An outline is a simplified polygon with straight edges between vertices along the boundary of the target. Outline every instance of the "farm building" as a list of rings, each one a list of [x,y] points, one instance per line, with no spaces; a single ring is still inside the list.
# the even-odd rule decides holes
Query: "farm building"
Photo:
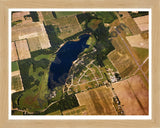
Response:
[[[12,75],[12,79],[11,90],[12,93],[20,91],[23,91],[24,90],[22,81],[21,77],[20,72],[18,69],[17,71],[13,71],[11,75]]]

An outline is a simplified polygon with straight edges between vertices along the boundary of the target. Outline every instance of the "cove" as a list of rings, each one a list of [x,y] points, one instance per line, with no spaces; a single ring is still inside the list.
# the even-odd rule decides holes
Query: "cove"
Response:
[[[69,41],[64,44],[59,50],[56,54],[56,58],[55,59],[51,64],[49,73],[48,84],[48,88],[52,90],[56,87],[59,86],[64,85],[66,79],[68,75],[68,73],[72,65],[72,62],[76,60],[78,56],[84,49],[90,47],[86,43],[90,35],[89,34],[85,34],[80,36],[78,41]]]

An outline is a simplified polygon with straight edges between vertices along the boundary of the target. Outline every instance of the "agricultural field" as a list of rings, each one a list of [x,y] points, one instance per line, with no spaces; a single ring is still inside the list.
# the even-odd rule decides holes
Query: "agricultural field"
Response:
[[[147,87],[146,87],[145,83],[141,77],[142,76],[136,75],[125,80],[112,84],[112,86],[120,101],[125,115],[148,115],[148,106],[149,108],[148,100],[149,96]]]
[[[146,16],[142,16],[134,18],[134,20],[140,29],[142,31],[140,32],[147,31],[149,30],[149,15],[144,15]]]
[[[28,46],[27,41],[25,40],[20,40],[15,42],[16,44],[18,55],[20,60],[31,58],[30,52]]]
[[[29,12],[29,15],[21,16],[24,21],[21,23],[15,23],[12,27],[12,71],[11,75],[12,79],[12,94],[12,100],[11,107],[12,115],[40,115],[50,115],[52,116],[59,115],[63,116],[68,115],[148,115],[148,87],[149,64],[148,49],[141,46],[149,37],[148,31],[142,31],[128,12],[60,12],[53,12]],[[143,21],[141,26],[146,25]]]
[[[102,23],[102,20],[97,19],[93,19],[88,23],[88,27],[92,29],[94,31],[97,29],[99,24]]]
[[[114,13],[115,12],[97,12],[95,13],[97,17],[103,19],[104,23],[111,23],[118,18],[117,17]]]
[[[20,75],[12,76],[12,90],[16,92],[21,91],[23,91],[24,90],[22,82],[21,75],[19,74]]]
[[[141,30],[140,29],[134,20],[130,17],[124,17],[123,20],[125,24],[129,29],[133,35],[135,35],[141,33]]]
[[[80,105],[81,106],[86,105],[87,112],[89,112],[86,114],[91,115],[117,115],[116,111],[113,105],[113,98],[112,100],[113,95],[110,88],[108,88],[105,86],[101,86],[101,87],[87,91],[76,94],[76,96]]]
[[[79,23],[76,16],[70,16],[66,17],[62,17],[58,19],[53,20],[53,23],[51,24],[57,25],[60,31],[60,33],[58,37],[61,39],[64,39],[77,33],[81,31],[82,31],[81,25]]]
[[[36,38],[34,37],[38,38],[38,40],[34,39],[36,40],[32,39],[29,39],[29,44],[31,47],[31,51],[35,51],[33,50],[38,49],[39,51],[40,47],[39,49],[40,45],[42,49],[46,49],[51,47],[49,39],[44,26],[43,23],[39,22],[31,22],[33,23],[28,23],[21,26],[18,26],[18,25],[14,27],[12,27],[12,41],[14,41],[26,39],[31,38]],[[36,43],[38,48],[36,48],[36,46],[31,44]],[[39,39],[39,43],[38,45],[38,41]]]
[[[45,25],[49,25],[53,23],[52,22],[55,18],[52,13],[53,12],[42,12],[43,17]]]
[[[78,106],[80,107],[76,107],[72,109],[67,110],[62,112],[64,116],[65,115],[87,115],[87,111],[86,106]]]
[[[141,38],[143,37],[139,34],[136,35],[131,36],[127,36],[126,38],[131,46],[134,47],[143,48],[148,49],[149,45],[149,43],[148,39]]]
[[[83,12],[74,12],[76,11],[72,12],[74,11],[66,12],[68,11],[63,12],[59,12],[58,11],[54,12],[56,16],[56,18],[58,18],[68,16],[74,16],[78,14],[81,14]]]
[[[141,61],[142,64],[143,62],[149,55],[149,50],[144,48],[138,48],[134,47],[133,49],[134,51],[140,59]]]
[[[16,61],[14,63],[13,61],[11,65],[12,71],[13,72],[19,70],[18,62]]]
[[[60,110],[53,112],[46,114],[49,115],[62,115]]]
[[[18,59],[18,57],[15,44],[13,41],[11,46],[12,50],[12,56],[11,60],[13,61],[17,61]]]
[[[119,72],[122,78],[132,75],[137,68],[137,67],[133,60],[126,54],[121,54],[121,53],[116,51],[115,49],[113,52],[112,50],[112,52],[108,54],[108,57],[109,59]]]
[[[33,51],[37,51],[37,50],[41,49],[41,45],[39,41],[39,38],[38,37],[35,37],[31,38],[26,39],[28,40],[28,44],[31,52]]]

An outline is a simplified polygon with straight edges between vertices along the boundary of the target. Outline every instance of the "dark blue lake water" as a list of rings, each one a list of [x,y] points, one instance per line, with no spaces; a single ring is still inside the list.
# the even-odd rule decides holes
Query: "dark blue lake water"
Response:
[[[78,56],[84,49],[90,47],[86,43],[90,35],[88,34],[84,34],[79,37],[80,40],[78,41],[70,41],[66,42],[66,44],[60,48],[61,49],[57,52],[55,60],[52,63],[50,67],[49,78],[48,82],[48,86],[51,90],[52,89],[57,86],[64,85],[66,79],[68,75],[68,73],[72,65],[72,62],[76,60]]]

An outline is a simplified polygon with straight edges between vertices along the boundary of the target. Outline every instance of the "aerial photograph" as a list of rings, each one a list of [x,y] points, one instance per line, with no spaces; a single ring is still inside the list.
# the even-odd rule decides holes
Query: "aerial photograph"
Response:
[[[62,116],[71,115],[114,115],[118,116],[141,115],[149,115],[149,31],[149,11],[11,11],[11,40],[9,45],[11,46],[11,74],[10,97],[11,95],[10,111],[12,116],[19,115],[27,116],[28,115],[49,115],[53,116],[58,115]]]

